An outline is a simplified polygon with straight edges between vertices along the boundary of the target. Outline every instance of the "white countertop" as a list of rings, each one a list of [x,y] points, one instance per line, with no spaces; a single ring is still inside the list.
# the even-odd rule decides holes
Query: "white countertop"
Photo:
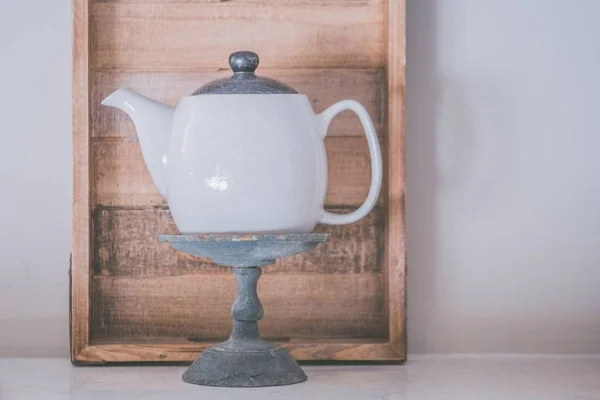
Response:
[[[593,357],[454,356],[446,357],[412,356],[406,365],[341,365],[303,366],[310,380],[304,383],[282,387],[250,389],[230,389],[203,387],[183,383],[180,378],[186,367],[159,366],[111,367],[101,366],[73,367],[66,359],[0,359],[0,400],[62,399],[89,400],[122,400],[139,399],[150,400],[223,399],[266,400],[270,399],[351,400],[383,399],[388,400],[465,400],[469,399],[484,400],[508,399],[539,400],[569,399],[576,400],[600,400],[600,356]]]

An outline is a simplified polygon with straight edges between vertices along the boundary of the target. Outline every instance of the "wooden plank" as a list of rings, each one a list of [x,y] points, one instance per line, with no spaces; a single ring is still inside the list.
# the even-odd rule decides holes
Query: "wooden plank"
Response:
[[[230,274],[231,270],[216,265],[209,260],[193,257],[174,250],[167,244],[158,243],[157,234],[178,234],[177,229],[167,209],[114,209],[98,209],[94,214],[94,275],[113,276],[168,276],[198,274]],[[342,226],[317,225],[315,232],[329,232],[333,236],[330,242],[319,245],[314,251],[299,256],[278,260],[274,266],[265,268],[271,273],[309,273],[328,274],[351,273],[382,273],[384,238],[384,209],[376,208],[365,218],[354,224]],[[344,213],[345,209],[334,209],[330,211]]]
[[[141,154],[139,145],[134,139],[106,138],[98,139],[92,141],[93,161],[94,166],[92,182],[93,186],[93,205],[127,207],[167,206],[166,202],[156,189],[147,170]],[[326,139],[326,143],[328,159],[328,176],[329,180],[326,204],[332,206],[356,206],[361,204],[367,195],[370,184],[370,161],[366,139],[362,137],[335,137]]]
[[[77,364],[92,364],[108,362],[155,362],[159,359],[163,362],[191,362],[195,360],[199,353],[215,343],[211,342],[196,343],[169,337],[166,341],[142,343],[135,342],[131,343],[95,344],[84,349],[78,356],[76,360]],[[361,361],[367,360],[390,361],[396,361],[404,358],[390,344],[374,339],[369,338],[361,340],[341,340],[289,342],[279,342],[281,346],[287,349],[296,360],[303,361],[326,360]]]
[[[72,249],[70,273],[70,325],[71,345],[70,349],[72,361],[88,344],[89,334],[89,293],[90,239],[90,184],[89,161],[90,156],[89,137],[89,78],[88,15],[89,5],[87,0],[72,0],[74,22],[73,27],[73,84],[72,103],[73,153],[73,204]]]
[[[92,5],[92,67],[107,69],[156,71],[197,71],[203,69],[228,68],[227,61],[229,53],[241,49],[251,49],[260,55],[262,67],[270,68],[378,68],[383,66],[385,61],[383,0],[356,2],[258,2],[246,4],[237,1],[213,3],[184,3],[175,5],[162,3],[96,3]]]
[[[230,308],[236,291],[233,275],[189,275],[172,277],[95,277],[92,284],[92,329],[94,335],[123,339],[142,337],[182,337],[192,340],[224,339],[229,335],[231,328]],[[266,315],[260,323],[261,332],[265,337],[278,338],[351,338],[386,337],[388,328],[387,317],[384,311],[383,279],[381,274],[330,275],[300,274],[271,274],[266,272],[259,282],[259,293]]]
[[[386,255],[387,305],[389,316],[389,331],[390,345],[397,349],[400,355],[406,356],[406,262],[404,208],[405,198],[405,133],[404,128],[405,120],[404,116],[405,110],[404,96],[405,82],[405,0],[390,0],[387,7],[388,56],[387,65],[388,87],[388,124],[389,128],[387,146],[387,189],[386,198],[387,210],[386,233]]]
[[[94,165],[92,179],[93,204],[105,206],[124,206],[128,207],[145,206],[167,206],[166,201],[158,192],[145,165],[139,146],[136,140],[92,140],[92,157]]]
[[[208,71],[192,73],[149,73],[99,72],[95,73],[91,99],[92,125],[92,137],[136,137],[135,129],[128,116],[123,111],[100,105],[101,101],[119,87],[125,87],[174,107],[181,97],[189,95],[200,86],[215,79],[231,76],[231,71]],[[299,92],[308,96],[317,114],[338,101],[350,98],[356,99],[366,107],[380,135],[384,135],[385,93],[385,74],[383,69],[371,70],[268,70],[263,72],[269,77],[287,83]],[[363,130],[355,114],[349,111],[344,111],[333,120],[329,128],[328,136],[364,136]]]

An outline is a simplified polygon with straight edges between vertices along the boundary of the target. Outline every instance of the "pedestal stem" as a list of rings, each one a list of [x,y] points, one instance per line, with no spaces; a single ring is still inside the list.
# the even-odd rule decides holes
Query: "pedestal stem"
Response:
[[[260,336],[257,322],[264,316],[264,311],[257,294],[257,283],[263,271],[258,267],[234,267],[233,272],[237,282],[237,297],[232,306],[233,328],[230,340],[260,340]]]

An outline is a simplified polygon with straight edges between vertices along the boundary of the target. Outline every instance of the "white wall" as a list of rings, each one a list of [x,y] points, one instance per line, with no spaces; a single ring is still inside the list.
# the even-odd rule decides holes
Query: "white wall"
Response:
[[[408,0],[407,172],[408,176],[408,321],[409,349],[413,352],[514,351],[521,352],[600,352],[600,24],[600,1],[589,0]]]
[[[68,271],[71,242],[72,156],[71,147],[71,12],[69,0],[0,0],[0,136],[1,140],[0,171],[0,355],[68,355]]]
[[[503,351],[600,352],[600,246],[600,200],[600,160],[595,157],[600,147],[600,122],[596,110],[600,104],[600,46],[596,44],[600,30],[594,23],[600,15],[600,2],[593,0],[408,0],[408,195],[409,307],[408,314],[409,351],[414,352]],[[70,0],[1,0],[0,7],[0,114],[3,125],[0,173],[0,355],[68,355],[68,258],[71,242],[70,20]]]

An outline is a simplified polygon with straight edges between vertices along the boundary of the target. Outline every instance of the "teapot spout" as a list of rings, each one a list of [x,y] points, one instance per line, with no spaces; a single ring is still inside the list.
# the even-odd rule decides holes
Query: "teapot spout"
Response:
[[[167,188],[167,176],[166,171],[168,160],[171,128],[174,110],[170,107],[129,90],[121,88],[115,91],[101,102],[102,105],[118,108],[128,114],[135,126],[143,157],[154,183],[161,195],[166,198]]]

